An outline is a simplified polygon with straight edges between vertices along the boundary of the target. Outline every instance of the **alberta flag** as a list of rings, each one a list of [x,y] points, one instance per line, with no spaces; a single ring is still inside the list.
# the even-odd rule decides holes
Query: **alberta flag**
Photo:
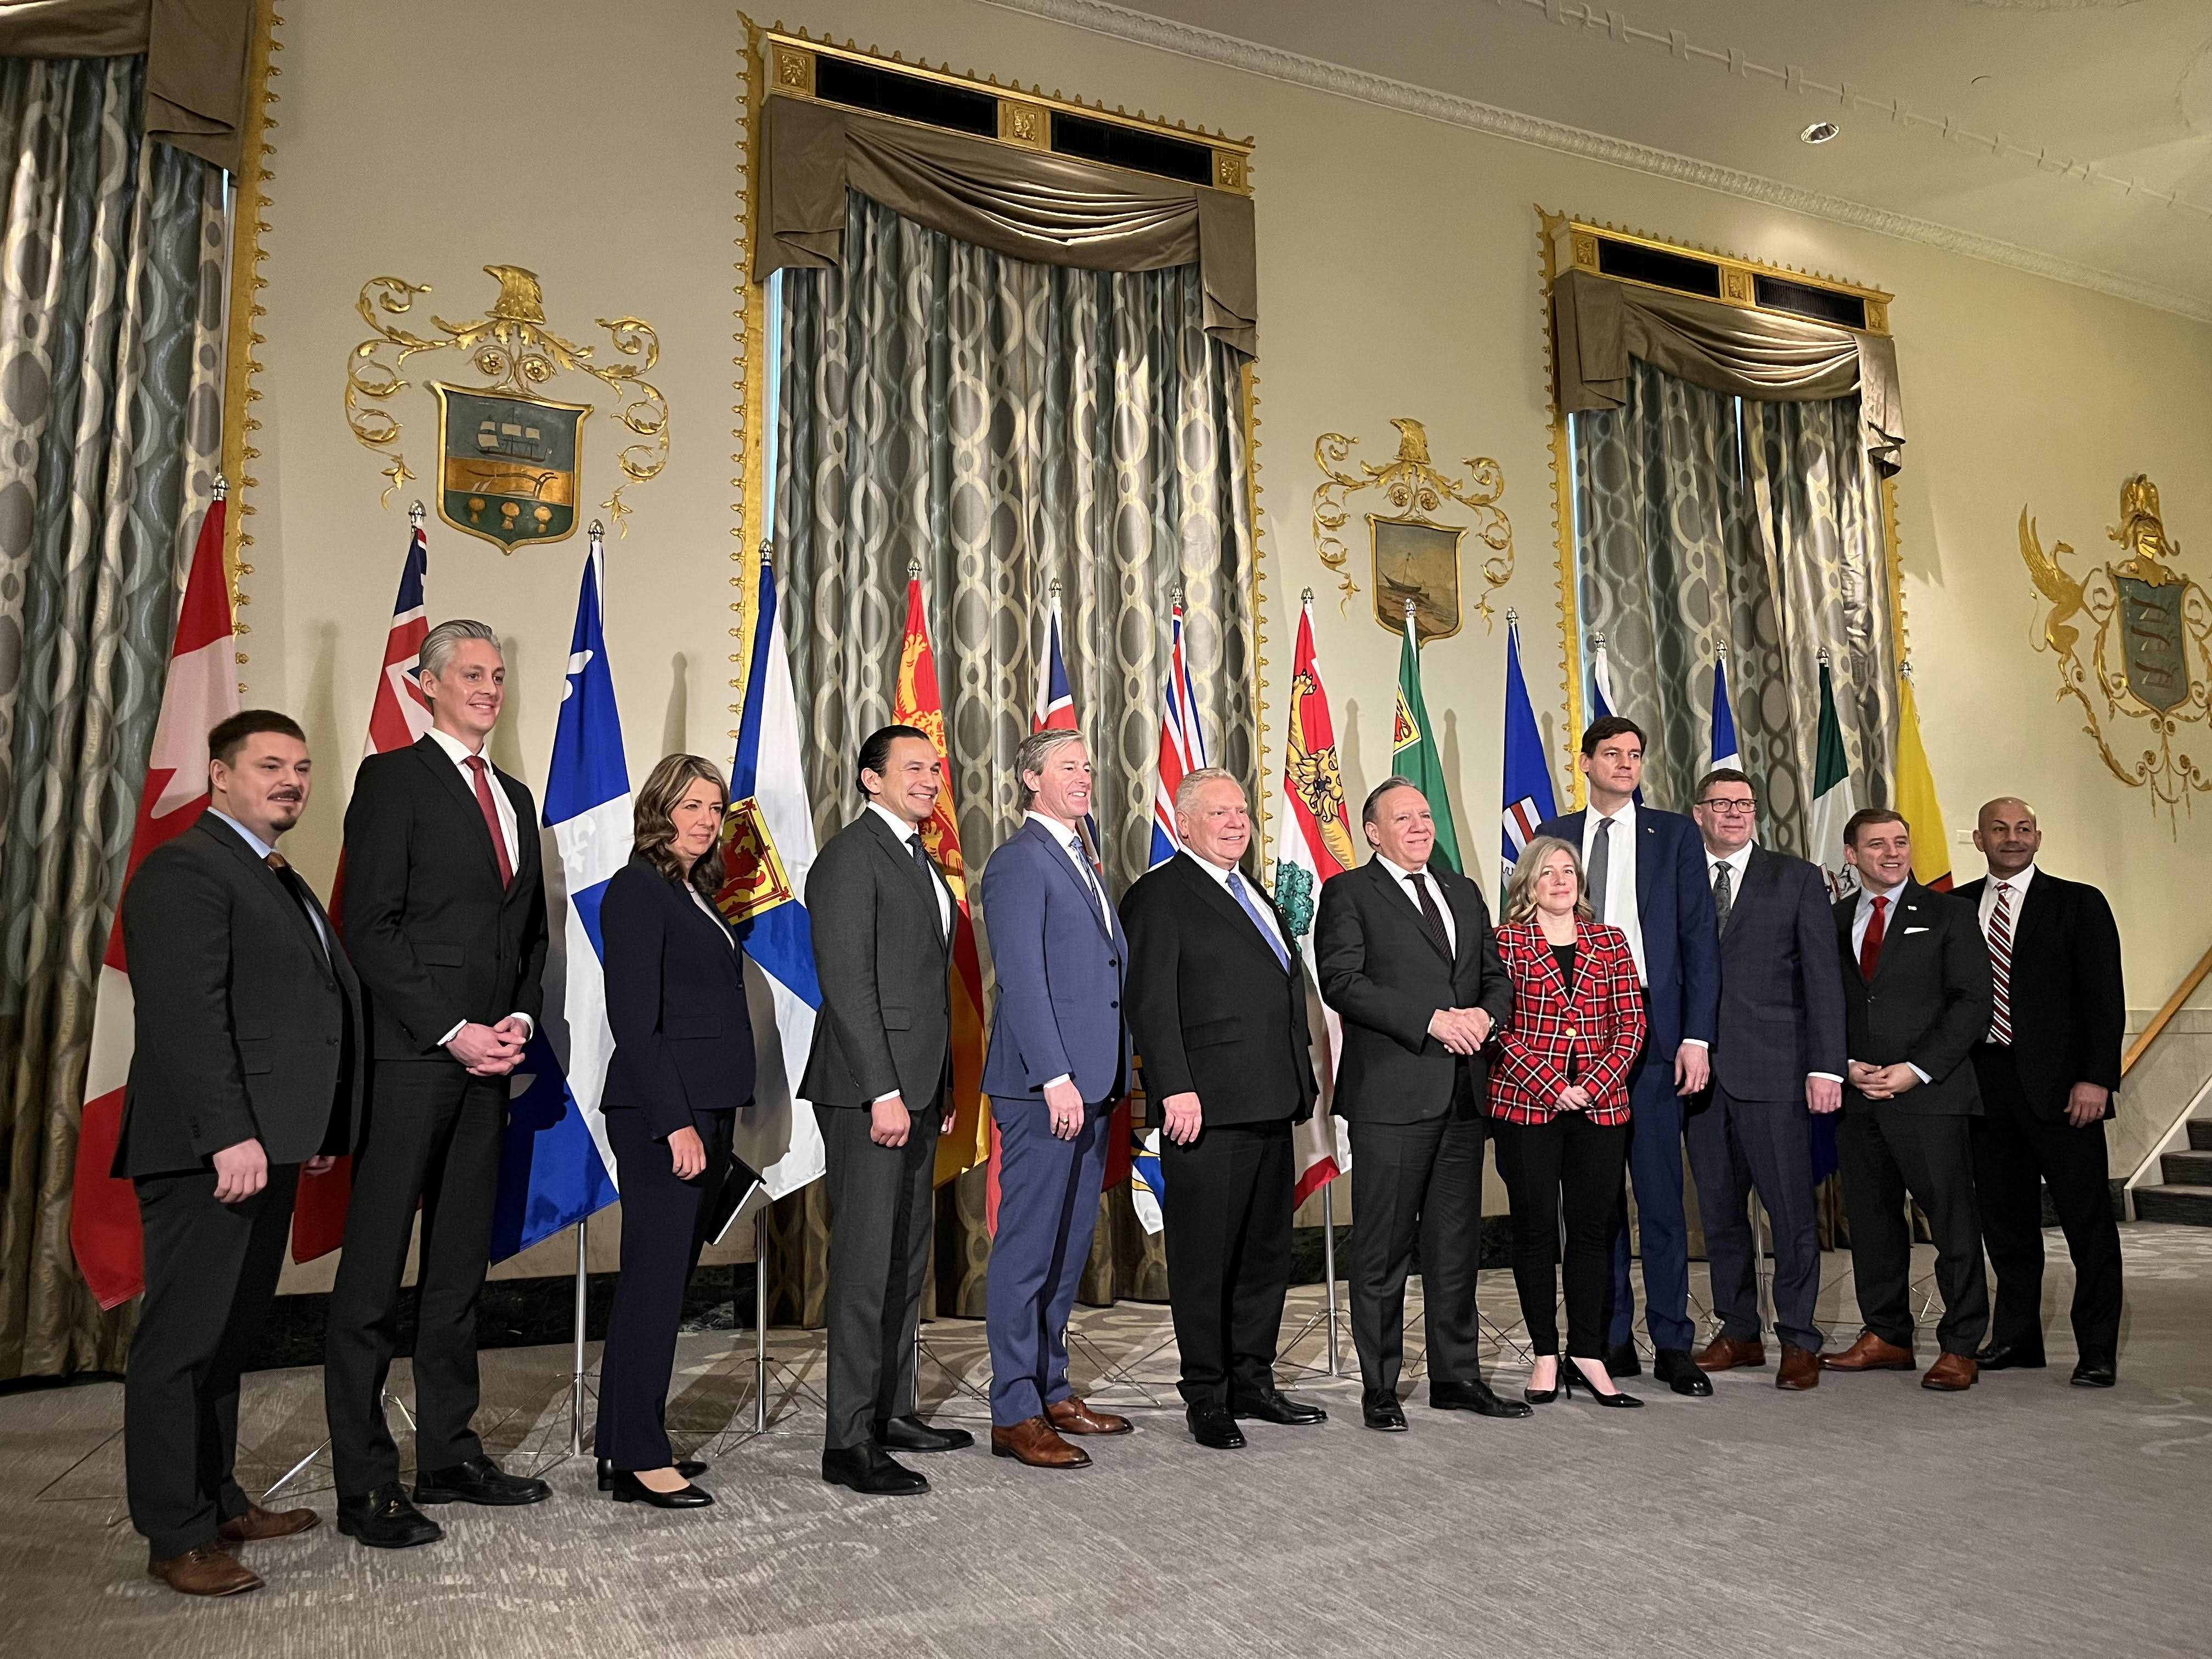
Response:
[[[533,1036],[514,1072],[492,1231],[491,1260],[502,1261],[580,1221],[616,1200],[613,1165],[599,1104],[614,1042],[606,1017],[599,911],[606,884],[629,859],[632,838],[632,805],[619,722],[603,633],[604,550],[595,533],[585,563],[565,684],[547,776],[543,822],[555,835],[567,897],[564,932],[569,1061],[565,1075],[543,1026]]]
[[[1170,672],[1164,694],[1163,718],[1153,803],[1153,823],[1147,869],[1156,867],[1171,859],[1181,848],[1175,825],[1174,798],[1182,776],[1207,764],[1194,694],[1185,659],[1182,606],[1174,605]]]
[[[722,838],[727,874],[718,902],[745,952],[758,1065],[754,1110],[745,1114],[734,1152],[762,1175],[771,1198],[781,1198],[819,1177],[825,1169],[823,1145],[813,1115],[793,1095],[808,1055],[821,999],[804,897],[817,843],[805,787],[795,701],[772,564],[763,556],[750,661]]]
[[[1711,704],[1711,769],[1742,769],[1742,762],[1728,688],[1724,651],[1716,657]]]
[[[1510,617],[1504,704],[1504,714],[1501,869],[1501,883],[1510,879],[1518,858],[1539,825],[1556,814],[1556,799],[1553,780],[1525,683],[1519,653],[1517,621]]]

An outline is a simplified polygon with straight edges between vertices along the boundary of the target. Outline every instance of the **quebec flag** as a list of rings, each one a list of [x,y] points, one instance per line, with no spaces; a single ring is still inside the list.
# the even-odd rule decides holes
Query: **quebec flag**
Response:
[[[547,777],[544,822],[555,836],[567,897],[564,937],[567,976],[564,1015],[569,1035],[569,1064],[565,1076],[542,1025],[515,1071],[493,1227],[492,1261],[516,1255],[614,1202],[617,1195],[600,1103],[614,1042],[606,1014],[599,909],[608,882],[628,861],[632,843],[632,802],[602,623],[604,552],[594,535],[584,570],[564,690]]]

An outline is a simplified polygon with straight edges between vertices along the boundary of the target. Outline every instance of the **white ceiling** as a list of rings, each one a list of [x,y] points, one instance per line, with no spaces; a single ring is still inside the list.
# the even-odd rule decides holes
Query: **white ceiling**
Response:
[[[1520,133],[1990,258],[2212,320],[2212,0],[1627,0],[1618,9],[1573,0],[1146,0],[1141,13],[1095,0],[999,0],[995,3],[1494,130],[1516,131],[1500,111],[1540,118]],[[1841,137],[1816,148],[1797,136],[1818,119],[1836,122]],[[1593,134],[1655,154],[1589,143]]]

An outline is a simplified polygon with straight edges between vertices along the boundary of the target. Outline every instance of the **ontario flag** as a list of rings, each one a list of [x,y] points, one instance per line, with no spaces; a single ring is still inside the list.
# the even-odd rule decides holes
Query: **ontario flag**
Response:
[[[1352,866],[1355,858],[1333,720],[1320,674],[1313,635],[1310,589],[1304,595],[1295,651],[1281,795],[1276,807],[1281,829],[1274,873],[1274,899],[1289,927],[1310,985],[1316,982],[1312,932],[1321,885]],[[1300,1202],[1352,1166],[1348,1135],[1330,1110],[1342,1026],[1336,1012],[1322,1006],[1325,1051],[1321,1066],[1322,1096],[1312,1118],[1297,1131],[1295,1202]]]
[[[413,746],[429,729],[433,717],[416,678],[428,626],[425,599],[428,549],[417,504],[395,602],[395,608],[374,693],[363,757]],[[292,1250],[295,1261],[304,1263],[341,1247],[350,1193],[350,1158],[340,1157],[332,1168],[319,1176],[303,1176],[299,1185],[293,1220]],[[342,854],[328,908],[334,927],[342,916],[344,869]]]
[[[940,1186],[986,1159],[991,1148],[991,1126],[980,1089],[984,1055],[983,1001],[979,955],[970,912],[944,718],[919,574],[909,576],[906,628],[900,656],[893,719],[926,732],[937,752],[945,777],[933,816],[921,829],[925,846],[939,865],[956,901],[951,988],[952,1127],[937,1143],[934,1182]]]
[[[125,886],[150,851],[179,836],[196,821],[209,801],[210,731],[240,709],[234,626],[222,559],[227,506],[220,489],[202,520],[176,626],[162,700],[127,858]],[[118,903],[100,971],[74,1177],[70,1237],[77,1265],[103,1310],[117,1307],[143,1290],[143,1235],[133,1182],[110,1176],[119,1139],[126,1085],[135,1043],[135,1010]]]

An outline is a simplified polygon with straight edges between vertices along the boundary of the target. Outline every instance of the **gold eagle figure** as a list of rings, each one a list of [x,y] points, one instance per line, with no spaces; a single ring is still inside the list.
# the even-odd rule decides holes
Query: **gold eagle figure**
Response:
[[[2057,561],[2061,556],[2072,555],[2074,550],[2063,540],[2055,541],[2048,556],[2041,547],[2035,524],[2024,504],[2020,520],[2019,532],[2021,555],[2037,588],[2053,606],[2045,623],[2044,635],[2047,646],[2063,658],[2072,657],[2081,630],[2068,624],[2068,619],[2083,611],[2082,585],[2068,575]]]

